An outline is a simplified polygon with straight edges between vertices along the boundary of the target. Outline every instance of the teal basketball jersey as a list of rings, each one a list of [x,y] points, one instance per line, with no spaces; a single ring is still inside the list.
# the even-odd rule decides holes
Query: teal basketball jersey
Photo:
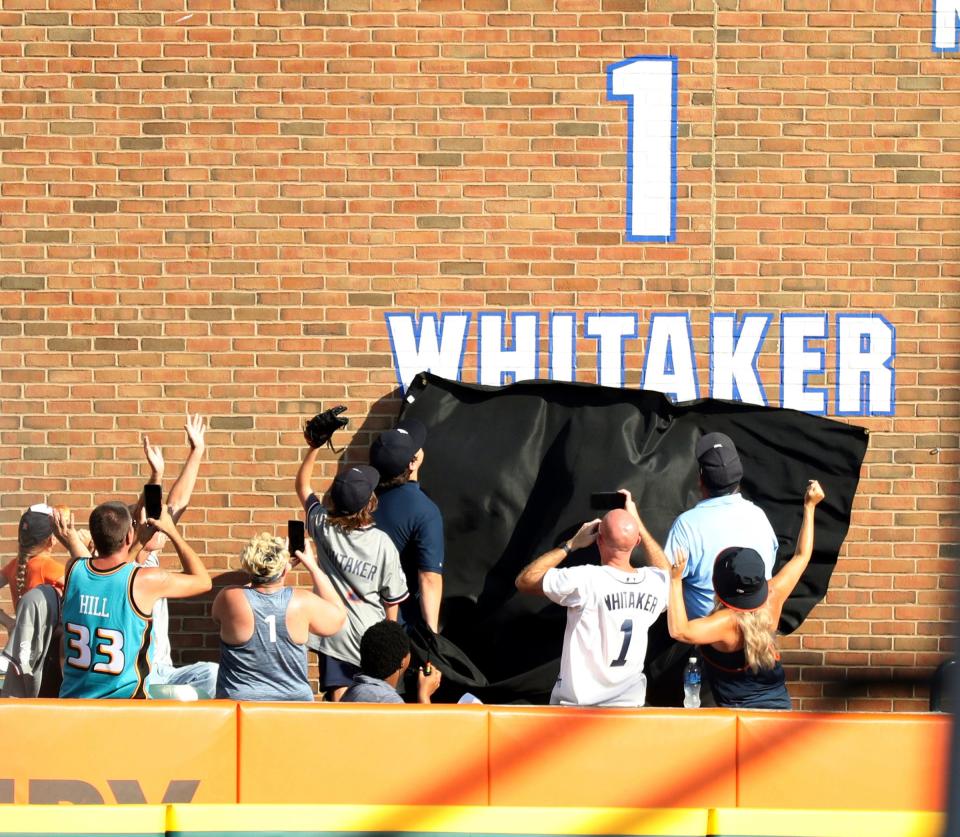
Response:
[[[63,643],[64,653],[63,680],[59,697],[72,698],[144,698],[144,680],[150,670],[151,617],[140,612],[133,601],[133,582],[140,567],[131,562],[106,570],[98,570],[91,565],[90,559],[80,559],[69,568],[63,599],[62,617],[64,629]]]

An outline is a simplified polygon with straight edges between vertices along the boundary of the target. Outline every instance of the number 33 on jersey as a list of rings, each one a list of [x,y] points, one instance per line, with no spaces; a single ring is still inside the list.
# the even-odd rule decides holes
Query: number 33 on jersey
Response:
[[[64,644],[65,656],[61,697],[90,698],[144,698],[144,681],[150,669],[151,617],[139,611],[133,600],[132,588],[139,566],[133,563],[122,564],[106,570],[99,570],[92,566],[89,559],[80,559],[71,566],[67,577],[63,600]]]

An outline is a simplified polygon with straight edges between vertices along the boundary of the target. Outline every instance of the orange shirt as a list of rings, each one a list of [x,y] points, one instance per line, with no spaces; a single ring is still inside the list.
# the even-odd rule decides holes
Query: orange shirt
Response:
[[[29,559],[27,563],[25,592],[41,584],[51,584],[63,592],[65,567],[46,553],[41,553]],[[20,596],[17,590],[17,569],[18,561],[14,559],[4,566],[0,572],[10,585],[14,610],[18,605]]]

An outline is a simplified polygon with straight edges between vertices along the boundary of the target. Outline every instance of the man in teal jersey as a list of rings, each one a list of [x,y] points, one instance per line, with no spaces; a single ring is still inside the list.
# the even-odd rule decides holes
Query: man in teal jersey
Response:
[[[60,518],[55,520],[56,532],[75,558],[67,568],[62,614],[64,629],[64,679],[59,696],[78,698],[144,698],[144,682],[150,670],[150,633],[154,604],[161,598],[185,598],[209,592],[212,585],[207,570],[193,549],[184,541],[168,511],[164,509],[159,520],[148,519],[145,523],[166,535],[177,551],[183,570],[180,574],[157,567],[141,567],[132,560],[131,549],[138,539],[128,507],[119,501],[98,505],[90,515],[89,526],[95,553],[91,558],[69,523]]]

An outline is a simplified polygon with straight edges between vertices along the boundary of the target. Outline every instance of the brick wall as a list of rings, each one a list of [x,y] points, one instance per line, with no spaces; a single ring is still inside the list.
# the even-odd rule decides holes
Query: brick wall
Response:
[[[606,310],[691,312],[698,350],[705,350],[710,311],[880,311],[898,326],[896,416],[861,420],[873,433],[850,534],[829,595],[797,634],[784,641],[792,691],[804,708],[923,709],[927,692],[908,683],[841,689],[843,676],[908,677],[929,672],[949,648],[948,606],[956,583],[960,184],[960,79],[956,58],[930,51],[931,3],[847,0],[475,0],[96,0],[5,0],[0,11],[0,536],[12,555],[18,513],[45,495],[83,510],[108,497],[135,495],[145,476],[138,445],[142,431],[163,444],[173,473],[185,454],[181,417],[189,408],[211,416],[210,452],[185,528],[216,569],[235,565],[240,543],[253,533],[282,523],[297,506],[292,490],[302,418],[328,402],[344,402],[359,419],[349,456],[359,458],[399,405],[384,312],[392,310]],[[679,57],[678,234],[675,243],[646,245],[624,241],[626,107],[606,99],[606,65],[629,56],[667,53]],[[175,608],[176,643],[189,659],[217,653],[202,602]],[[774,397],[779,363],[775,320],[760,367]],[[638,386],[644,342],[627,340],[627,386]],[[594,380],[596,341],[580,340],[579,379]],[[463,378],[476,378],[474,330]]]

